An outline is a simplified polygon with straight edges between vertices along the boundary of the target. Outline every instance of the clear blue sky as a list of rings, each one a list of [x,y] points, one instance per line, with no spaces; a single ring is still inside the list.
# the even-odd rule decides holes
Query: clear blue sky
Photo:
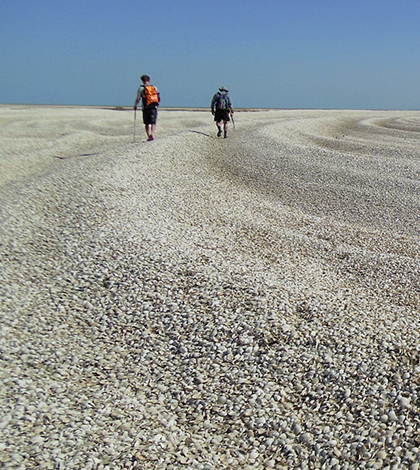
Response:
[[[140,74],[149,74],[161,93],[163,106],[208,106],[214,92],[222,85],[229,87],[235,107],[389,109],[420,109],[420,0],[151,0],[0,0],[0,103],[66,104],[85,105],[133,105]]]

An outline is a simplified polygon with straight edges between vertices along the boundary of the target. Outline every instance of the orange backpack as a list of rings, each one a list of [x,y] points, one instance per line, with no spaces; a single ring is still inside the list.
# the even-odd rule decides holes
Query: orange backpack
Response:
[[[158,93],[156,89],[153,85],[146,85],[148,86],[144,86],[144,94],[146,105],[147,106],[158,106],[159,104],[159,97]]]

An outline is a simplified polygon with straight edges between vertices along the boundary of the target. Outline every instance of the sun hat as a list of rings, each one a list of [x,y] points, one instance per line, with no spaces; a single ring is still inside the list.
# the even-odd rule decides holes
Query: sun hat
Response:
[[[223,86],[219,88],[219,91],[229,92],[227,91],[229,90],[225,87]]]

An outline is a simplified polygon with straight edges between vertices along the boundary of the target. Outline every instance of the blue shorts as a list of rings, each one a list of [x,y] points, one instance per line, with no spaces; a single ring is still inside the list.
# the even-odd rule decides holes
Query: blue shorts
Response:
[[[144,108],[143,111],[143,123],[146,125],[155,125],[157,121],[157,117],[158,113],[157,111],[157,107],[153,107],[151,108]]]

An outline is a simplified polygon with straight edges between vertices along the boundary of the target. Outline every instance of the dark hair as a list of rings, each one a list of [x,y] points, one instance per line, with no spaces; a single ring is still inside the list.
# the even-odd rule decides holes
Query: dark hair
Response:
[[[147,75],[143,75],[140,77],[143,82],[145,82],[150,81],[150,77]]]

